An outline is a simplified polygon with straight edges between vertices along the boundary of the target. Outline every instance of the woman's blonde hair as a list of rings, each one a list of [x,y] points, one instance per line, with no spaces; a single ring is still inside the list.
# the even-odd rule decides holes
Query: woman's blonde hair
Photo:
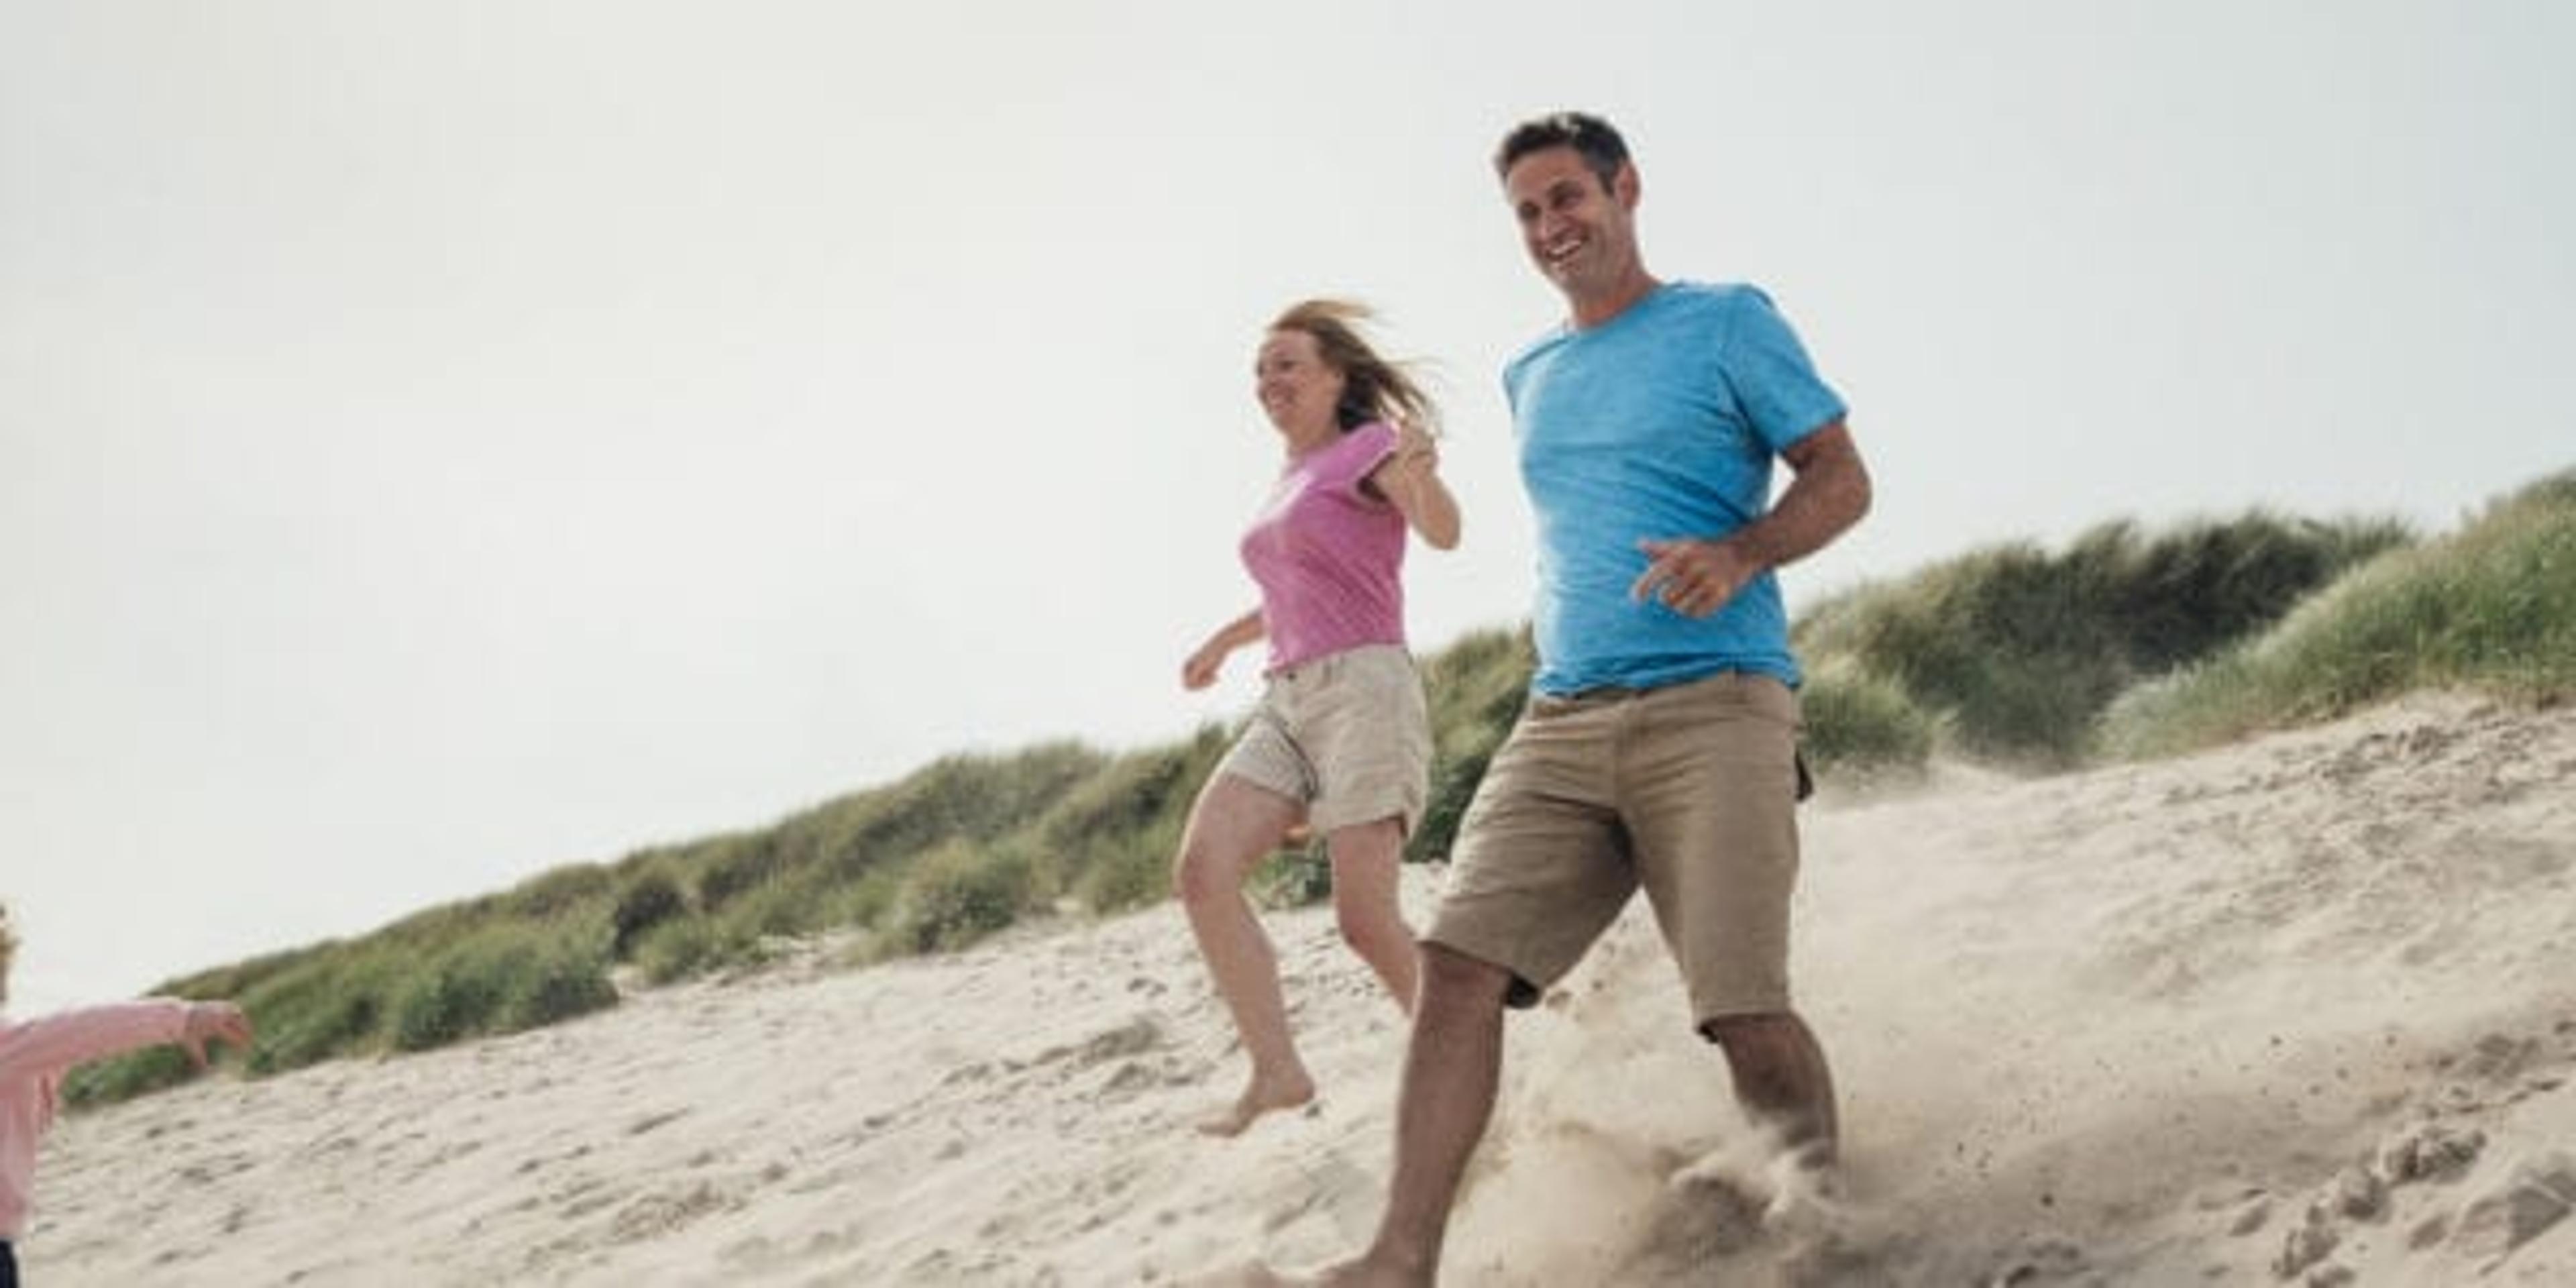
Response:
[[[18,942],[9,915],[9,910],[5,901],[0,901],[0,1002],[5,1002],[8,992],[8,983],[11,965]]]
[[[1345,389],[1336,410],[1337,426],[1344,432],[1374,420],[1411,424],[1430,434],[1439,431],[1438,407],[1406,368],[1407,364],[1380,357],[1361,332],[1360,325],[1376,317],[1370,307],[1353,301],[1334,299],[1309,299],[1290,306],[1271,323],[1270,331],[1296,331],[1313,337],[1323,360],[1344,376]]]

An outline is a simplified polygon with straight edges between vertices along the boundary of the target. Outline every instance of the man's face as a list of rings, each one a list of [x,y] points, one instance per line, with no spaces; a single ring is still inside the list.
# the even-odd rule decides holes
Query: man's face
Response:
[[[1636,190],[1631,169],[1622,166],[1614,189],[1607,189],[1574,148],[1560,145],[1531,153],[1514,162],[1504,178],[1505,191],[1532,262],[1569,297],[1578,299],[1618,289],[1636,259],[1632,213]]]

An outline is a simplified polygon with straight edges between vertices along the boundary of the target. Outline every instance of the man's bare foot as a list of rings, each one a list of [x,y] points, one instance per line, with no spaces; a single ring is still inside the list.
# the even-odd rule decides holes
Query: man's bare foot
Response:
[[[1262,1269],[1267,1278],[1252,1281],[1266,1288],[1390,1288],[1429,1288],[1434,1279],[1426,1272],[1417,1272],[1380,1262],[1372,1255],[1314,1270],[1299,1272],[1282,1272]]]
[[[1302,1069],[1286,1076],[1275,1078],[1256,1076],[1232,1106],[1199,1120],[1196,1128],[1203,1134],[1221,1137],[1238,1136],[1264,1113],[1298,1108],[1312,1101],[1316,1090],[1311,1079]]]
[[[1769,1231],[1799,1236],[1815,1236],[1829,1231],[1846,1220],[1842,1177],[1830,1145],[1813,1144],[1780,1152],[1765,1169],[1773,1192],[1764,1207],[1762,1223]]]

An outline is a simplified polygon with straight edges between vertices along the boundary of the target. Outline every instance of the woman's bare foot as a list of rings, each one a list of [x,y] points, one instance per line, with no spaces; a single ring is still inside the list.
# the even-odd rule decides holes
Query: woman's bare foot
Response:
[[[1222,1137],[1238,1136],[1265,1113],[1300,1107],[1312,1101],[1316,1090],[1312,1080],[1302,1068],[1277,1077],[1265,1077],[1257,1074],[1232,1106],[1200,1120],[1196,1127],[1204,1134]]]

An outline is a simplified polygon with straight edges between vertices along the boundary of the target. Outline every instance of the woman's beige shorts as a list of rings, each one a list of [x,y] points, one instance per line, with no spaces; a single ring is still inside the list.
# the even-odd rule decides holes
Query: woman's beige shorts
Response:
[[[1307,824],[1319,834],[1388,817],[1399,818],[1408,837],[1420,820],[1427,796],[1430,738],[1423,688],[1409,653],[1397,645],[1368,645],[1324,657],[1272,674],[1261,702],[1217,770],[1308,805]]]
[[[1795,819],[1797,702],[1790,690],[1773,678],[1730,672],[1657,689],[1598,691],[1568,699],[1536,695],[1491,763],[1464,820],[1443,899],[1425,939],[1514,972],[1512,1003],[1526,1006],[1570,970],[1641,885],[1688,987],[1695,1026],[1722,1017],[1787,1010],[1788,913],[1799,860]]]

